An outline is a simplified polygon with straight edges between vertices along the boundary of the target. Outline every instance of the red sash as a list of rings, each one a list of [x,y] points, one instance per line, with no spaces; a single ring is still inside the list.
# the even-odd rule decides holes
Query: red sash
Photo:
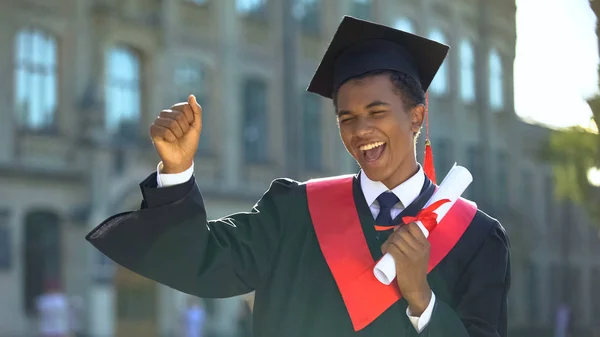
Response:
[[[355,205],[353,193],[353,176],[336,177],[309,181],[306,185],[309,209],[317,238],[324,257],[331,271],[345,303],[355,331],[361,330],[372,322],[402,297],[396,282],[386,287],[375,278],[373,271],[375,264],[366,241]],[[428,238],[431,246],[428,273],[450,252],[470,224],[476,213],[476,204],[460,198],[430,234]]]

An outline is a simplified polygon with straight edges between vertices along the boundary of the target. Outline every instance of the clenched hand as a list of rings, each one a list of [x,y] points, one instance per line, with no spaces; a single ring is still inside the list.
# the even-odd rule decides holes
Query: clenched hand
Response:
[[[395,261],[397,277],[397,282],[403,297],[408,301],[410,311],[414,316],[419,316],[424,312],[428,305],[431,298],[431,290],[427,281],[427,274],[429,258],[430,246],[429,242],[421,230],[415,222],[396,228],[386,241],[381,248],[383,253],[390,253]]]
[[[155,148],[163,164],[162,173],[177,173],[182,172],[189,168],[192,164],[198,145],[202,128],[202,108],[197,102],[194,95],[190,95],[187,102],[178,103],[174,105],[170,109],[162,110],[150,128],[150,134]]]

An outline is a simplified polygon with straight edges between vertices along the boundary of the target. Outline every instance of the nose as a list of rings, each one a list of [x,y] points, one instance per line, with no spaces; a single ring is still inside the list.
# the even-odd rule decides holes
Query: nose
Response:
[[[355,136],[362,138],[370,135],[373,131],[373,125],[369,118],[361,117],[356,120],[354,131]]]

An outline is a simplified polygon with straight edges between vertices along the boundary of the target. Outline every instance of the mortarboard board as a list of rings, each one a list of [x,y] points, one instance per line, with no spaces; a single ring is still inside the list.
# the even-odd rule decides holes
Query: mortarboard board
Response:
[[[420,83],[423,90],[426,91],[449,51],[449,46],[437,42],[426,38],[383,25],[350,17],[345,16],[339,26],[315,73],[307,91],[318,94],[326,98],[333,99],[332,94],[342,84],[349,79],[375,70],[395,70],[406,74],[412,77]]]
[[[449,51],[449,46],[437,42],[426,38],[383,25],[347,16],[344,16],[321,61],[306,91],[320,95],[326,98],[333,99],[333,94],[343,83],[352,78],[377,70],[391,70],[400,72],[412,77],[420,83],[422,90],[427,91],[437,72],[441,66]],[[424,169],[429,178],[435,183],[435,171],[433,167],[433,160],[428,132],[428,108],[426,103],[426,143]]]

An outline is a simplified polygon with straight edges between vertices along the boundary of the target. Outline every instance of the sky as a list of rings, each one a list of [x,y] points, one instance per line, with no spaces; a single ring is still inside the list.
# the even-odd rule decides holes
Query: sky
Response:
[[[575,125],[590,127],[591,112],[584,99],[598,93],[598,50],[595,30],[596,18],[587,0],[517,0],[517,42],[514,68],[515,88],[515,110],[521,117],[556,127],[563,127]]]

